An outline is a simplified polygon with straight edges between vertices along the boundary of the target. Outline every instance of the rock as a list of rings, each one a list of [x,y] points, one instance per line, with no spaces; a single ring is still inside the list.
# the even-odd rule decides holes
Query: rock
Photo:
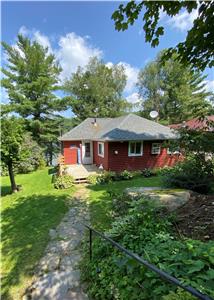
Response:
[[[77,271],[57,271],[47,274],[42,277],[35,283],[33,287],[34,289],[31,295],[32,299],[35,300],[39,300],[43,299],[48,300],[63,300],[68,292],[68,290],[79,286],[80,280],[80,274],[79,270],[75,270]]]
[[[55,239],[57,236],[57,231],[54,229],[50,229],[49,232],[49,236],[52,238],[50,239]]]
[[[60,265],[60,269],[63,270],[74,270],[78,268],[78,265],[80,261],[81,257],[81,256],[78,251],[73,251],[71,255],[67,255],[63,257],[62,257]]]
[[[39,272],[48,272],[56,270],[59,268],[60,258],[59,254],[53,253],[49,252],[51,253],[47,253],[40,261],[39,266]]]
[[[168,208],[168,210],[172,211],[176,209],[186,203],[190,198],[190,192],[188,191],[184,191],[165,189],[157,187],[151,187],[147,188],[141,187],[139,188],[129,188],[125,190],[126,191],[124,192],[130,196],[134,199],[144,195],[146,196],[156,204],[159,206],[163,206]]]

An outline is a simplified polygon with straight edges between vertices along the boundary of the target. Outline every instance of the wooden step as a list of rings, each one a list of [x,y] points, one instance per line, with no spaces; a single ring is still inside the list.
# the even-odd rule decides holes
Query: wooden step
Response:
[[[74,180],[74,183],[77,184],[84,183],[88,183],[88,182],[87,178],[78,178]]]

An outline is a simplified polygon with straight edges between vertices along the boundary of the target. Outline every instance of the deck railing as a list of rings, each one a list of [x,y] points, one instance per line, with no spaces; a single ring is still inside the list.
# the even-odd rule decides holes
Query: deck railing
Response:
[[[92,238],[93,233],[108,242],[113,246],[119,250],[121,252],[132,258],[140,264],[146,267],[157,274],[163,279],[179,287],[188,292],[197,298],[203,300],[214,300],[208,296],[204,294],[203,294],[194,288],[188,285],[185,285],[182,283],[176,278],[172,276],[166,272],[159,269],[154,265],[143,259],[136,254],[131,252],[115,241],[109,237],[91,227],[85,224],[83,224],[88,230],[89,228],[89,253],[90,259],[91,261],[93,256],[92,249],[92,242],[93,236]]]

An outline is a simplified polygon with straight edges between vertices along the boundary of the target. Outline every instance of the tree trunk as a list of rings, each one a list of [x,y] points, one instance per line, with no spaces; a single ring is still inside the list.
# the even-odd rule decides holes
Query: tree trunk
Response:
[[[51,165],[52,167],[53,157],[53,148],[52,143],[50,143],[49,156],[50,167]]]
[[[8,165],[8,169],[11,185],[12,193],[17,192],[18,190],[17,186],[15,182],[15,178],[13,170],[12,162],[9,162]]]

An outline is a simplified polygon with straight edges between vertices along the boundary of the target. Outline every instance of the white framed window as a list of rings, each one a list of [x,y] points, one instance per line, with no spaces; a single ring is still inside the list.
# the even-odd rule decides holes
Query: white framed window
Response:
[[[161,144],[159,143],[152,143],[151,154],[160,154],[161,152]]]
[[[143,142],[135,142],[130,141],[129,143],[128,152],[128,156],[142,156],[143,154]]]
[[[102,157],[104,157],[104,143],[102,142],[98,142],[98,155]]]

